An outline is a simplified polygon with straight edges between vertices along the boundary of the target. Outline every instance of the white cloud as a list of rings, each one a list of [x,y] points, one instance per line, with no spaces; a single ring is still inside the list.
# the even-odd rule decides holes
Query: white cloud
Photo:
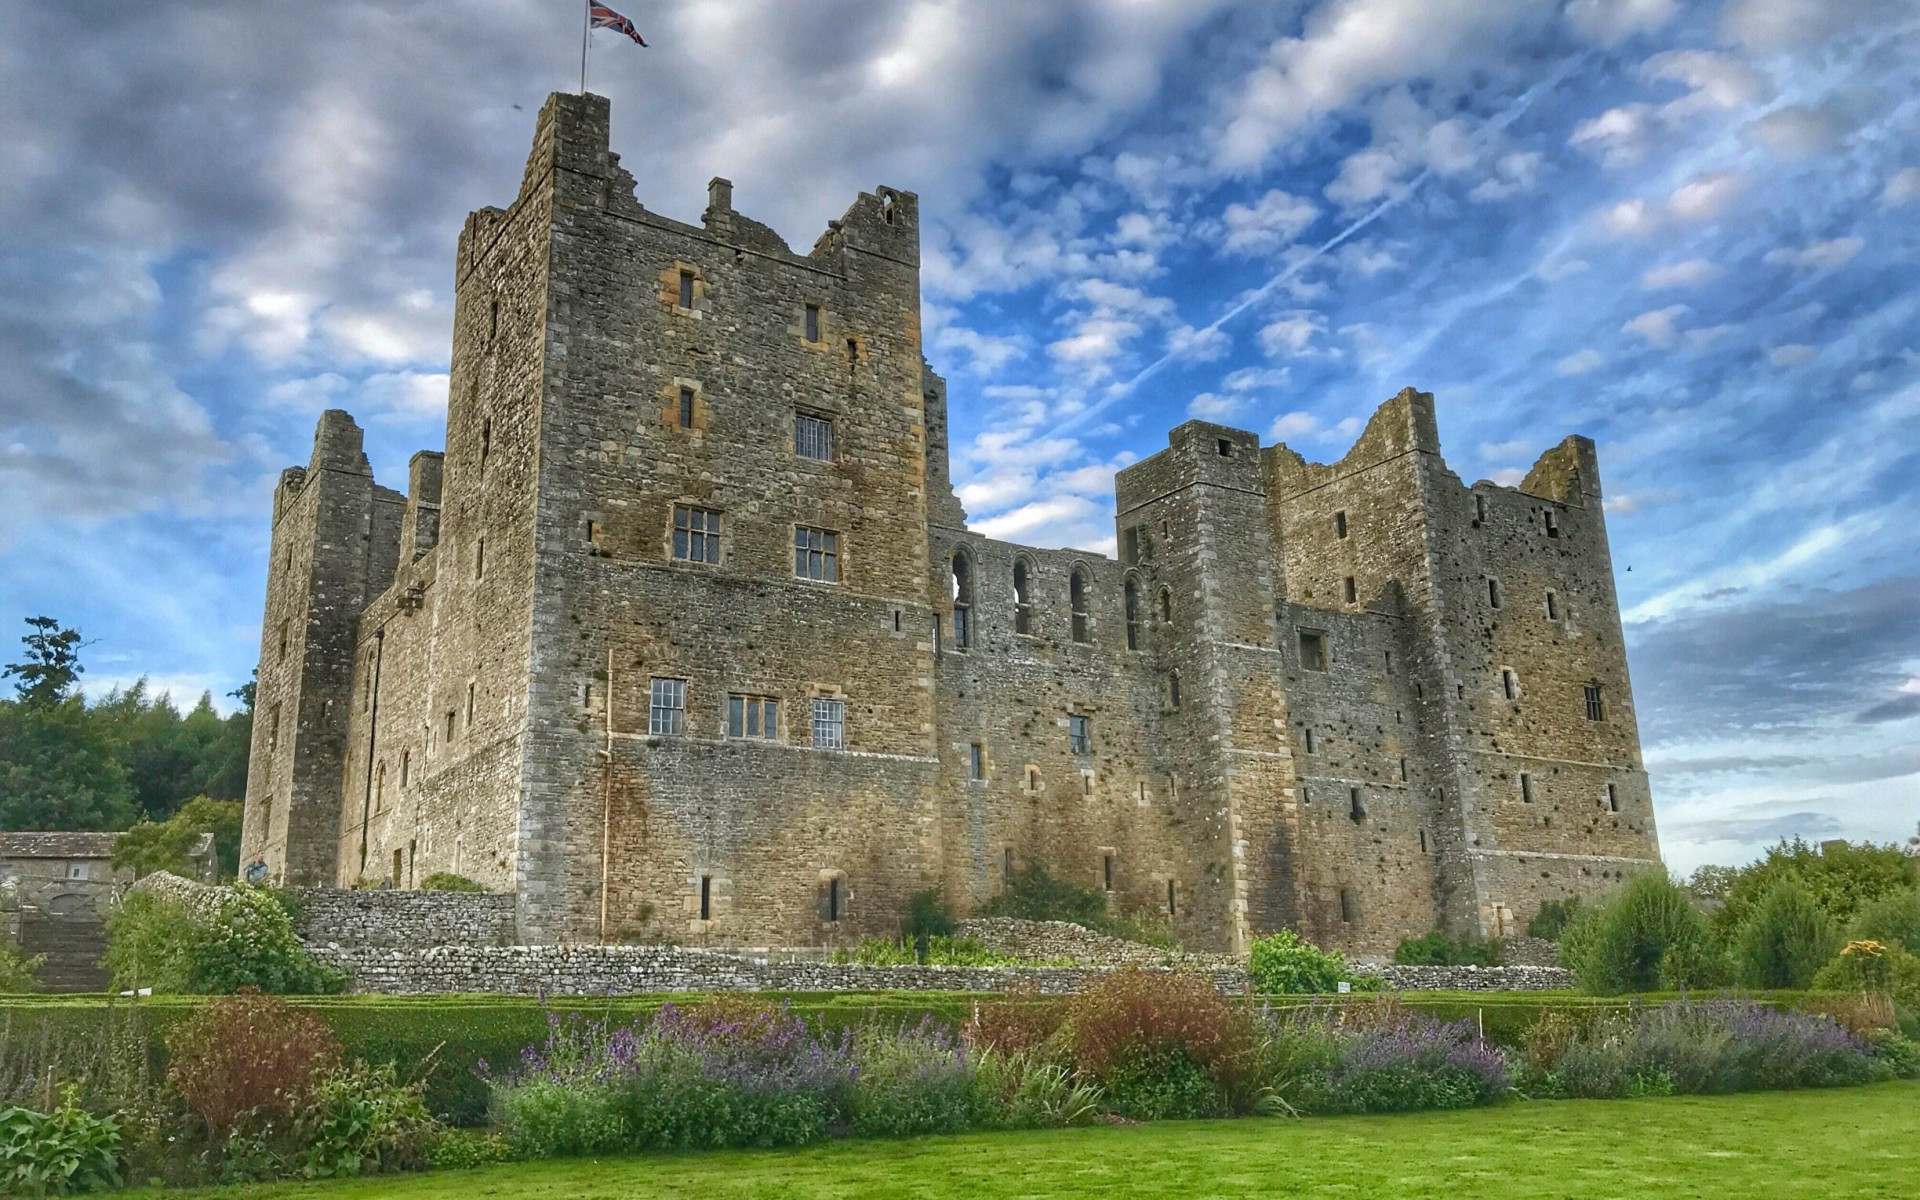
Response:
[[[1597,158],[1607,167],[1624,167],[1638,162],[1647,154],[1653,111],[1652,105],[1636,102],[1612,108],[1575,126],[1568,143]]]
[[[1811,243],[1800,249],[1777,248],[1768,252],[1763,258],[1767,263],[1819,270],[1831,269],[1843,265],[1857,255],[1864,246],[1864,240],[1858,237],[1849,236]]]
[[[1325,315],[1308,310],[1294,310],[1261,327],[1258,336],[1261,347],[1269,357],[1298,357],[1315,352],[1314,338],[1328,330]]]
[[[1649,508],[1668,503],[1678,499],[1678,493],[1666,490],[1648,490],[1607,496],[1603,501],[1603,509],[1608,514],[1625,516],[1640,513]]]
[[[1665,25],[1677,12],[1677,0],[1570,0],[1563,11],[1564,18],[1577,34],[1586,40],[1605,46],[1612,46],[1637,33],[1650,31]]]
[[[1284,414],[1276,419],[1269,428],[1266,435],[1267,439],[1272,442],[1282,442],[1311,435],[1319,429],[1319,421],[1313,416],[1305,412],[1295,411]]]
[[[1906,167],[1895,173],[1888,181],[1881,194],[1881,203],[1887,207],[1896,207],[1904,205],[1920,197],[1920,167]]]
[[[1784,344],[1769,351],[1768,360],[1772,366],[1785,367],[1797,365],[1807,362],[1816,355],[1815,347],[1805,344]]]
[[[1765,81],[1749,67],[1735,59],[1701,50],[1674,50],[1655,54],[1642,65],[1640,74],[1649,79],[1684,83],[1689,89],[1689,94],[1663,106],[1662,115],[1671,122],[1707,110],[1733,111],[1764,97],[1767,92]]]
[[[1655,347],[1667,347],[1674,343],[1678,335],[1675,322],[1689,310],[1684,305],[1673,305],[1662,309],[1645,312],[1625,323],[1621,332],[1637,335]]]
[[[1247,396],[1231,394],[1225,395],[1204,391],[1194,396],[1188,403],[1187,414],[1193,418],[1218,422],[1224,422],[1237,416],[1247,406]]]
[[[1555,365],[1556,373],[1562,376],[1573,376],[1587,373],[1602,365],[1606,360],[1597,350],[1586,348],[1568,355],[1560,359]]]
[[[1718,265],[1703,258],[1692,258],[1680,262],[1660,265],[1644,272],[1641,278],[1641,286],[1649,290],[1696,287],[1716,279],[1723,271]]]
[[[1232,348],[1232,338],[1222,329],[1205,327],[1197,328],[1181,324],[1168,332],[1167,352],[1177,358],[1198,362],[1210,362],[1223,358]]]
[[[1542,152],[1513,152],[1503,155],[1496,164],[1494,175],[1483,181],[1469,192],[1470,198],[1483,202],[1496,200],[1533,189],[1537,186],[1539,171],[1544,159]]]
[[[1514,439],[1509,441],[1493,443],[1481,443],[1478,448],[1480,459],[1487,460],[1508,459],[1523,455],[1532,447],[1533,443],[1524,439]]]
[[[1668,617],[1692,608],[1731,602],[1741,593],[1776,583],[1845,546],[1856,545],[1878,527],[1878,519],[1866,514],[1859,514],[1836,523],[1818,526],[1770,558],[1744,560],[1695,574],[1684,583],[1649,597],[1622,613],[1623,622],[1629,624]]]
[[[1268,367],[1260,368],[1250,367],[1236,370],[1228,375],[1223,382],[1224,386],[1233,391],[1245,391],[1280,386],[1288,382],[1289,372],[1285,367]]]
[[[1838,146],[1843,133],[1842,125],[1832,114],[1800,106],[1787,106],[1761,117],[1747,126],[1746,131],[1761,143],[1784,155],[1805,156],[1830,151]]]
[[[1319,215],[1320,209],[1311,201],[1279,189],[1271,189],[1251,206],[1238,203],[1229,204],[1222,215],[1224,235],[1221,245],[1226,252],[1268,254],[1283,248],[1294,241]]]
[[[1590,264],[1584,260],[1574,259],[1550,259],[1540,263],[1534,270],[1534,274],[1546,282],[1555,282],[1581,273],[1590,269]]]
[[[1684,220],[1708,219],[1719,215],[1724,211],[1741,189],[1743,181],[1736,172],[1720,172],[1698,178],[1676,189],[1669,198],[1668,209],[1674,217]]]

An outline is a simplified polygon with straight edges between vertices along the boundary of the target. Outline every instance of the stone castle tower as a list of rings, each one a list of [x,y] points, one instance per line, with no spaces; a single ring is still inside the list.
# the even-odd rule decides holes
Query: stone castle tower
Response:
[[[1343,460],[1323,466],[1243,431],[1192,421],[1116,480],[1119,558],[1016,546],[970,533],[949,481],[944,384],[921,357],[916,196],[883,188],[861,196],[804,256],[732,207],[729,184],[715,179],[700,226],[646,211],[609,145],[605,99],[555,94],[544,107],[517,200],[471,214],[460,238],[446,454],[415,455],[406,496],[376,486],[350,416],[324,414],[309,467],[286,470],[277,489],[243,852],[256,874],[293,884],[418,883],[449,871],[516,894],[521,939],[806,946],[893,932],[912,892],[936,886],[965,911],[1029,864],[1111,893],[1116,908],[1164,916],[1189,946],[1232,950],[1285,925],[1323,944],[1376,954],[1429,929],[1513,934],[1549,899],[1594,893],[1657,861],[1591,441],[1575,436],[1546,453],[1518,488],[1463,484],[1442,462],[1431,396],[1408,389],[1384,404]]]

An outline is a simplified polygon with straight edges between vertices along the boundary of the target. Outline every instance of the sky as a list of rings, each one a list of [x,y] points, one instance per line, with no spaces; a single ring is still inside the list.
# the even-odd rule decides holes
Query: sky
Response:
[[[1462,479],[1516,483],[1539,453],[1575,431],[1597,440],[1642,737],[1669,866],[1743,862],[1780,837],[1905,840],[1920,821],[1920,56],[1920,7],[1911,0],[971,0],[627,0],[651,48],[597,33],[589,87],[612,98],[612,139],[649,209],[697,221],[711,175],[735,181],[735,204],[803,249],[862,191],[887,184],[921,196],[926,356],[950,381],[954,476],[975,530],[1030,544],[1112,550],[1112,476],[1190,415],[1237,426],[1331,462],[1377,405],[1408,384],[1435,393],[1446,459]],[[355,412],[381,482],[403,488],[408,455],[443,445],[455,240],[467,211],[512,201],[538,109],[549,91],[578,88],[582,6],[567,1],[0,3],[0,626],[43,612],[83,630],[91,693],[144,676],[188,702],[209,688],[224,707],[257,658],[272,486],[281,467],[305,462],[322,408]]]

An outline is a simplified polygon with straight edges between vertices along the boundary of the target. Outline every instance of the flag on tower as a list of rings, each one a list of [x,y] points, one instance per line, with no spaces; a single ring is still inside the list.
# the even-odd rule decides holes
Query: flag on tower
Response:
[[[590,26],[594,29],[610,29],[627,36],[643,48],[647,44],[633,23],[627,18],[609,7],[598,4],[590,4],[589,9]]]

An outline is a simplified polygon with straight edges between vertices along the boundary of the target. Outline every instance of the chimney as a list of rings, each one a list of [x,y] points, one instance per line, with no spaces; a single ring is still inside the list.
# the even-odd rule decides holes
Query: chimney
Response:
[[[715,177],[710,180],[708,187],[709,200],[708,207],[710,211],[732,211],[732,181],[719,177]]]

